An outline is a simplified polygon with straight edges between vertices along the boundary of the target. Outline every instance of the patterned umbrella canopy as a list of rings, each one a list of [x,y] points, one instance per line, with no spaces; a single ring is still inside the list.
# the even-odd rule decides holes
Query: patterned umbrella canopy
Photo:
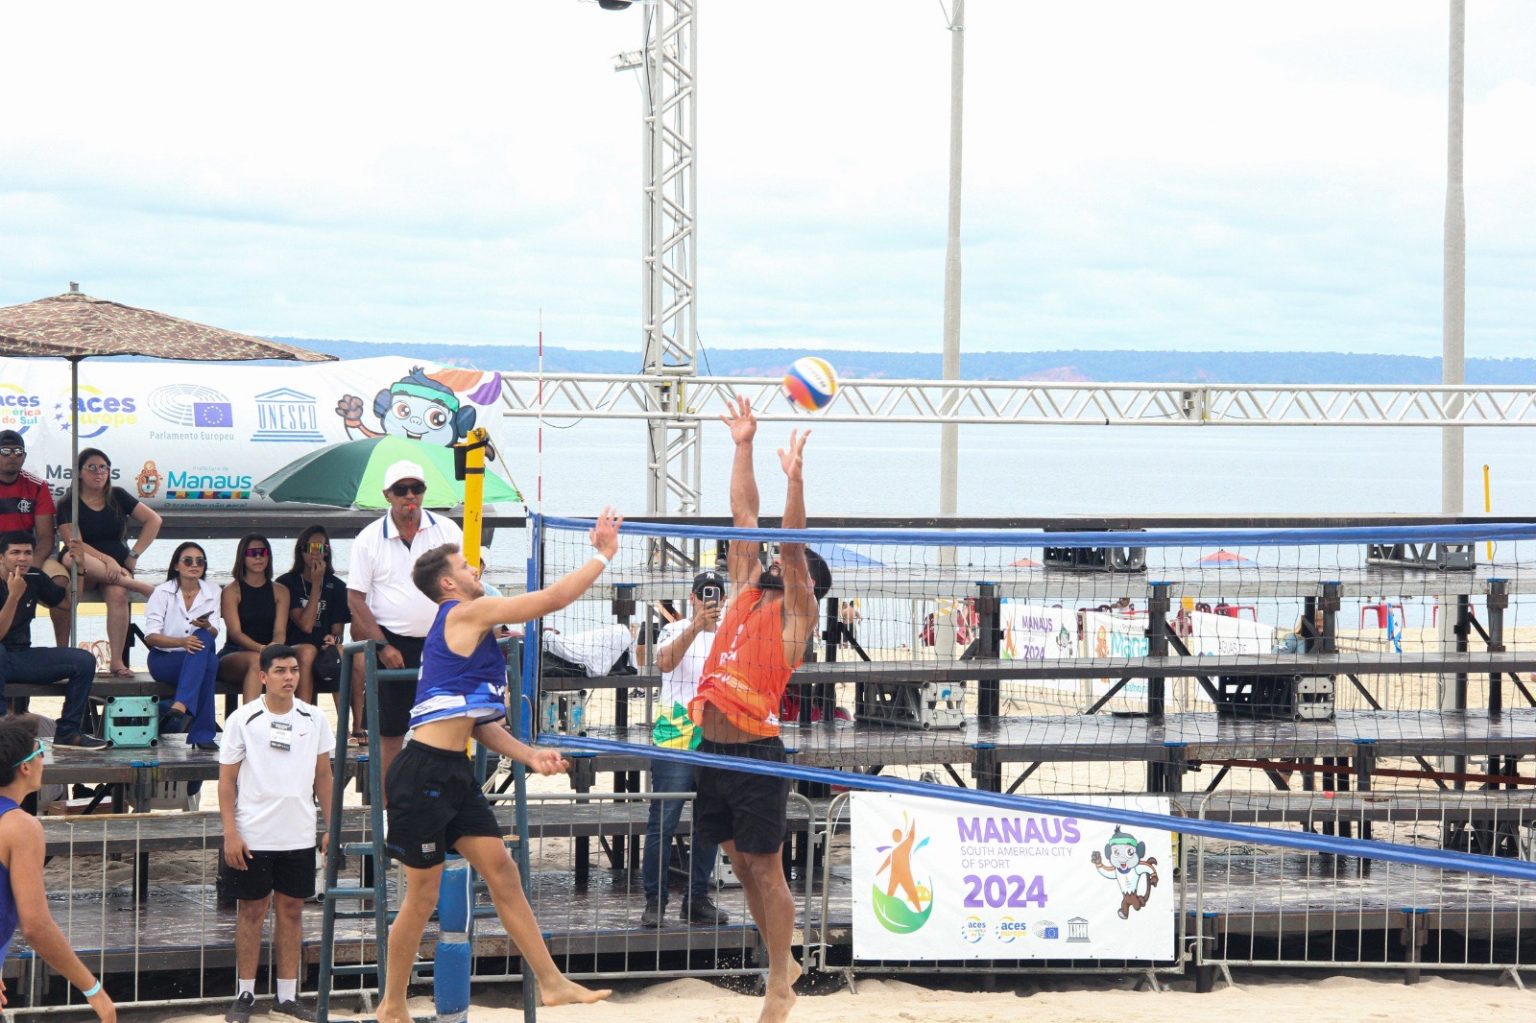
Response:
[[[70,292],[24,304],[0,308],[0,355],[23,357],[59,357],[70,359],[104,356],[134,355],[176,360],[239,361],[270,359],[326,362],[334,357],[86,295],[72,283]]]
[[[335,357],[85,295],[73,281],[67,293],[24,304],[0,308],[0,356],[65,358],[71,369],[71,404],[72,466],[78,463],[79,363],[83,358],[133,355],[164,359],[202,361],[245,361],[271,359],[303,361],[332,361]],[[78,492],[74,492],[72,521],[79,522]],[[76,607],[72,604],[70,643],[74,644]],[[71,567],[73,591],[75,568]]]

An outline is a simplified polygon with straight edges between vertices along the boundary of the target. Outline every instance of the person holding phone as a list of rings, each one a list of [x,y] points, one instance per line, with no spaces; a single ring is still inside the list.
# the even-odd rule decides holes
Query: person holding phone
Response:
[[[160,734],[186,734],[188,743],[205,750],[216,750],[215,694],[219,663],[214,642],[223,628],[219,588],[206,579],[207,561],[205,550],[190,540],[176,547],[165,582],[156,587],[146,603],[145,620],[146,644],[150,649],[147,666],[154,681],[177,686],[173,700],[161,703]]]
[[[699,680],[718,623],[725,592],[725,578],[719,573],[710,569],[694,577],[688,601],[692,616],[670,621],[656,639],[656,663],[663,677],[653,730],[653,742],[657,747],[697,749],[703,734],[689,716],[688,706],[696,694]],[[686,801],[652,799],[649,808],[642,857],[642,876],[645,904],[640,923],[645,927],[661,927],[668,900],[669,851]],[[689,924],[724,925],[730,916],[717,908],[712,899],[713,876],[719,845],[694,836],[689,849],[689,881],[680,909],[680,918]],[[696,767],[664,759],[652,759],[650,767],[651,792],[694,792]]]

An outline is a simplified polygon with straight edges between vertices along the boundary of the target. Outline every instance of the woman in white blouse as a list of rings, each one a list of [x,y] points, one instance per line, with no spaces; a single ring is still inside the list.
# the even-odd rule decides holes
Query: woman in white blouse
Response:
[[[161,703],[161,733],[186,733],[188,742],[200,749],[216,750],[215,694],[218,665],[215,642],[223,624],[220,612],[220,589],[206,579],[207,555],[197,543],[184,542],[175,549],[166,581],[155,588],[146,602],[146,642],[149,647],[148,668],[155,681],[177,686],[175,696],[169,704]]]

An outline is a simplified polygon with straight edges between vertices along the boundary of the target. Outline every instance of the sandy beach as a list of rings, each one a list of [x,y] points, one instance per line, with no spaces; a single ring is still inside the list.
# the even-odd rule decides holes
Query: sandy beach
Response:
[[[1198,995],[1190,982],[1179,978],[1164,992],[1135,991],[1131,980],[1094,978],[1027,979],[1016,987],[1000,984],[1000,991],[981,991],[974,985],[942,990],[896,980],[859,979],[856,994],[844,989],[800,996],[790,1020],[800,1023],[980,1023],[984,1021],[1028,1020],[1032,1023],[1102,1020],[1117,1023],[1230,1023],[1241,1020],[1306,1018],[1311,1023],[1372,1020],[1454,1018],[1528,1013],[1536,1003],[1536,994],[1490,976],[1459,974],[1456,980],[1426,976],[1418,985],[1404,985],[1400,971],[1348,976],[1269,971],[1238,974],[1239,986]],[[622,984],[607,1004],[539,1009],[538,1019],[562,1023],[749,1023],[757,1018],[761,999],[741,991],[744,981],[716,984],[694,978],[646,984]],[[522,1018],[518,990],[476,987],[470,1017],[478,1023],[511,1023]],[[162,1014],[128,1013],[124,1019],[139,1021],[203,1021],[223,1015],[219,1012]],[[412,998],[411,1008],[415,1018],[432,1018],[431,998]],[[337,1002],[333,1011],[339,1019],[356,1007]]]

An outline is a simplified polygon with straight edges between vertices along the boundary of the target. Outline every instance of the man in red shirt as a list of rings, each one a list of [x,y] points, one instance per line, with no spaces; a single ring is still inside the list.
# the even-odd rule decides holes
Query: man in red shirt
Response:
[[[0,430],[0,532],[25,531],[34,535],[33,565],[68,592],[68,570],[54,557],[56,508],[51,491],[46,483],[21,469],[27,457],[25,443],[21,434],[12,429]],[[71,593],[57,606],[49,609],[57,646],[64,647],[69,644]]]
[[[719,625],[689,712],[702,731],[701,752],[781,762],[786,760],[778,716],[786,684],[803,659],[817,623],[817,600],[830,584],[830,574],[821,558],[814,559],[820,577],[814,580],[804,543],[782,543],[778,560],[763,570],[757,542],[732,540],[728,556],[732,596]],[[768,950],[769,971],[760,1023],[779,1023],[787,1018],[796,997],[791,987],[801,972],[791,955],[794,907],[780,855],[786,832],[788,778],[703,767],[698,773],[694,816],[696,841],[720,844],[743,884],[751,913]],[[753,464],[753,441],[757,424],[748,398],[727,402],[728,414],[723,417],[735,444],[730,495],[734,526],[752,528],[758,526],[759,499]],[[787,482],[783,529],[806,527],[801,459],[810,430],[792,433],[788,450],[777,451]]]

